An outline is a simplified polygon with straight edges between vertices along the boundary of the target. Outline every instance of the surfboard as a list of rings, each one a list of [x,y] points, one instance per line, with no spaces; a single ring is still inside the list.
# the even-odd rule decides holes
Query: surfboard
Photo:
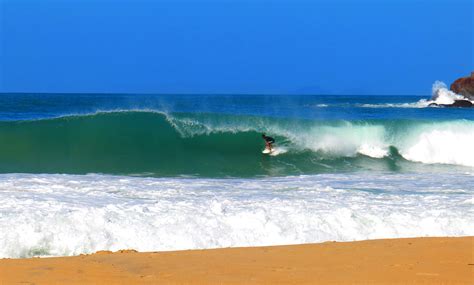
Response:
[[[267,154],[272,156],[276,156],[280,154],[286,153],[287,151],[287,149],[283,147],[273,147],[271,151],[268,149],[267,148],[262,151],[263,154]]]

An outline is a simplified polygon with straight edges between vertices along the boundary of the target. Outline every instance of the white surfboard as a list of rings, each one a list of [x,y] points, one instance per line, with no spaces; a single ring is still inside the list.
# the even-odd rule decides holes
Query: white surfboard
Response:
[[[262,152],[264,154],[268,154],[272,156],[276,156],[280,154],[286,153],[287,151],[287,149],[282,147],[273,147],[271,151],[269,149],[265,148]]]

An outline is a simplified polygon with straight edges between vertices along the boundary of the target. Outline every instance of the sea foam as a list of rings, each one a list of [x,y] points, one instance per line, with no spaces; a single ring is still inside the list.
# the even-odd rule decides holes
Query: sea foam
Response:
[[[432,96],[431,101],[428,102],[430,103],[443,104],[453,104],[455,100],[467,100],[464,96],[457,94],[454,92],[448,89],[447,85],[443,82],[441,81],[437,81],[433,84],[432,89]]]
[[[216,133],[234,133],[263,130],[269,133],[283,137],[284,141],[279,143],[285,144],[289,152],[308,150],[336,157],[351,157],[360,154],[374,158],[382,158],[388,156],[390,147],[395,147],[406,160],[429,164],[449,164],[474,167],[474,122],[467,120],[435,121],[403,121],[387,123],[371,122],[357,122],[343,121],[336,124],[329,124],[317,121],[304,124],[300,122],[290,122],[281,123],[269,120],[255,118],[236,120],[201,120],[197,118],[178,118],[167,114],[167,118],[179,132],[188,136]]]
[[[413,161],[432,164],[434,163],[460,165],[474,167],[474,122],[461,121],[446,123],[448,122],[441,123],[421,125],[415,128],[409,135],[404,137],[399,147],[401,153],[404,158]]]
[[[472,199],[474,176],[470,174],[389,174],[360,173],[247,179],[218,179],[144,178],[106,175],[6,174],[0,176],[0,257],[63,256],[106,250],[132,249],[147,251],[193,249],[304,243],[423,236],[461,236],[474,234]],[[446,180],[457,183],[446,184]]]
[[[435,81],[432,86],[431,95],[431,99],[422,99],[416,102],[408,103],[392,103],[370,104],[359,104],[358,107],[373,108],[424,108],[432,106],[435,104],[440,105],[448,105],[452,104],[457,100],[469,100],[463,96],[452,91],[448,87],[444,82],[440,81]],[[474,101],[470,102],[474,103]]]

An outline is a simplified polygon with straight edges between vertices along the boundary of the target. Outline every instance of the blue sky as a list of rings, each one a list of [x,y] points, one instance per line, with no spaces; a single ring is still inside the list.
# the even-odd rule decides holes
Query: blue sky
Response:
[[[240,93],[263,94],[429,94],[434,80],[442,80],[448,83],[473,71],[473,0],[430,0],[369,1],[317,0],[309,1],[287,0],[272,1],[254,0],[250,1],[236,0],[206,1],[202,0],[146,1],[141,0],[50,1],[0,0],[0,92],[147,93]]]

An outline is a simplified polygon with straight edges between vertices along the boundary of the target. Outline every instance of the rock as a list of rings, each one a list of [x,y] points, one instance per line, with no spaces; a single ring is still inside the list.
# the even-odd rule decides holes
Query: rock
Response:
[[[471,101],[465,100],[455,100],[453,104],[446,105],[442,105],[442,106],[447,107],[474,107],[474,105]]]
[[[470,77],[466,77],[460,78],[453,82],[450,87],[451,91],[464,96],[465,98],[470,100],[474,100],[474,72],[473,70]]]
[[[454,103],[449,106],[451,107],[474,107],[474,105],[471,101],[467,100],[455,100],[455,102]]]
[[[467,108],[474,107],[474,105],[471,101],[467,100],[455,100],[454,103],[450,104],[443,104],[431,103],[427,106],[430,107],[458,107]]]

